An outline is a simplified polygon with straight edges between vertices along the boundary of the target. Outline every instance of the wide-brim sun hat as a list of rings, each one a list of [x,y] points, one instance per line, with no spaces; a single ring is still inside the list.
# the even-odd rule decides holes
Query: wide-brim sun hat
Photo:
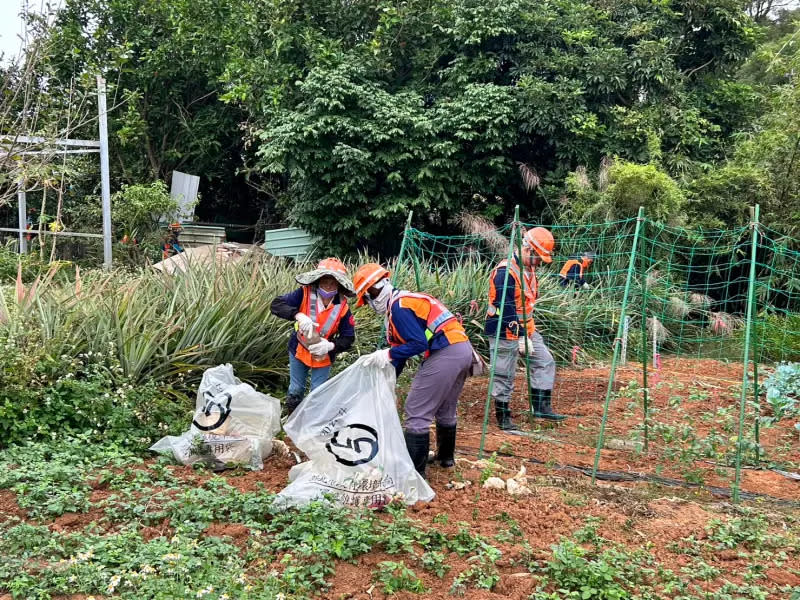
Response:
[[[355,297],[355,289],[352,281],[347,274],[346,269],[339,259],[332,258],[328,258],[321,261],[314,270],[298,274],[295,279],[299,285],[312,285],[316,283],[324,276],[331,276],[336,280],[344,294],[349,297]]]

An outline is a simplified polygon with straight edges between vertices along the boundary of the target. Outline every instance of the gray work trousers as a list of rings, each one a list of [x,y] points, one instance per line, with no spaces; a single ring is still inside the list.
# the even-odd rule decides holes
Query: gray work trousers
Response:
[[[497,348],[497,356],[495,366],[495,373],[492,391],[492,398],[498,403],[508,403],[512,395],[518,358],[522,359],[524,367],[524,358],[519,353],[517,340],[500,339]],[[530,389],[553,390],[556,372],[556,364],[542,337],[538,332],[534,332],[529,338]],[[489,336],[490,352],[490,358],[494,355],[495,343],[494,337]]]
[[[472,362],[472,345],[467,341],[453,344],[432,352],[428,358],[424,360],[412,382],[405,404],[405,430],[412,433],[426,433],[435,417],[437,424],[447,426],[457,425],[457,404]]]

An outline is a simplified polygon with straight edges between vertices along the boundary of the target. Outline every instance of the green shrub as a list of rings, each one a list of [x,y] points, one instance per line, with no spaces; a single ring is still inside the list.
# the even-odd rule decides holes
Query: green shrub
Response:
[[[149,184],[123,185],[121,190],[112,196],[112,221],[124,230],[116,233],[120,236],[123,232],[131,237],[140,237],[158,231],[160,220],[173,218],[178,208],[177,202],[171,198],[164,182],[159,180]]]
[[[564,540],[553,548],[552,558],[547,564],[545,570],[548,578],[558,589],[557,595],[539,591],[531,597],[535,600],[549,600],[557,598],[581,600],[623,600],[631,596],[622,584],[623,574],[616,564],[618,558],[613,551],[607,551],[596,556],[571,540]]]
[[[6,335],[0,338],[0,447],[40,439],[61,438],[76,434],[86,434],[88,439],[112,441],[134,448],[145,448],[169,430],[176,432],[186,427],[191,404],[186,395],[170,386],[153,382],[136,383],[122,374],[119,364],[113,357],[94,353],[81,354],[76,357],[48,355],[44,346],[37,351],[25,347]]]
[[[757,356],[762,360],[800,362],[800,314],[773,314],[763,316],[756,323],[753,331],[758,352]]]
[[[613,164],[609,170],[609,185],[607,193],[619,216],[628,217],[636,214],[640,206],[644,206],[646,213],[651,219],[668,223],[674,223],[680,218],[685,202],[685,197],[677,183],[655,165],[642,165],[621,161]]]

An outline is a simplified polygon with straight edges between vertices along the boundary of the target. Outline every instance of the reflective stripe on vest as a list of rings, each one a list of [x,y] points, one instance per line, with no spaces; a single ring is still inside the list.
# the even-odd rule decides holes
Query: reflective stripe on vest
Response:
[[[535,275],[536,274],[529,270],[532,280],[526,277],[525,280],[528,284],[525,288],[525,293],[526,299],[529,299],[532,307],[538,295],[538,281]],[[512,273],[515,275],[516,282],[522,282],[522,275],[517,265],[513,262],[509,266],[507,260],[504,260],[499,263],[497,269],[505,267]],[[532,308],[525,316],[521,311],[516,314],[518,322],[523,322],[525,318],[532,319]]]
[[[321,337],[327,337],[332,331],[335,325],[337,324],[343,309],[344,304],[340,302],[339,304],[334,304],[333,308],[329,313],[325,323],[320,327],[318,331]],[[318,301],[315,289],[312,289],[310,295],[310,300],[309,315],[313,322],[317,322],[317,303]]]
[[[413,298],[425,300],[429,303],[430,309],[426,322],[426,328],[425,333],[428,343],[443,325],[455,317],[446,307],[446,306],[434,297],[424,294],[400,291],[396,293],[392,298],[389,304],[389,310],[387,313],[387,322],[391,324],[391,308],[395,301],[405,298]],[[395,330],[393,325],[387,328],[387,341],[392,342],[389,339],[390,330]]]
[[[338,326],[339,321],[346,305],[343,301],[338,304],[334,304],[325,321],[317,330],[320,336],[327,339],[330,334],[334,333]],[[315,289],[308,286],[304,290],[304,297],[302,309],[304,307],[311,320],[319,326],[318,320],[317,305],[318,299]],[[305,338],[298,330],[297,322],[294,327],[297,332],[297,340],[304,348],[308,348],[308,344]]]

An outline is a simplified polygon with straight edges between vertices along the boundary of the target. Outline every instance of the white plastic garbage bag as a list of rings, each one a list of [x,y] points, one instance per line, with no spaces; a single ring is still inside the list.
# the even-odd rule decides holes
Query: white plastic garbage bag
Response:
[[[395,401],[395,367],[363,366],[363,358],[316,389],[303,401],[284,425],[284,429],[295,445],[311,459],[292,468],[289,474],[290,484],[278,494],[276,502],[288,505],[300,505],[329,493],[341,504],[356,507],[380,507],[399,494],[408,505],[420,501],[429,501],[436,495],[427,483],[415,470],[406,447]]]
[[[178,461],[185,465],[197,462],[204,462],[215,467],[233,464],[244,464],[255,470],[263,469],[263,458],[269,455],[272,450],[272,439],[280,430],[280,401],[274,397],[260,393],[236,377],[230,363],[207,369],[204,373],[198,390],[195,413],[190,429],[179,436],[165,436],[149,449],[160,452],[171,452]]]

